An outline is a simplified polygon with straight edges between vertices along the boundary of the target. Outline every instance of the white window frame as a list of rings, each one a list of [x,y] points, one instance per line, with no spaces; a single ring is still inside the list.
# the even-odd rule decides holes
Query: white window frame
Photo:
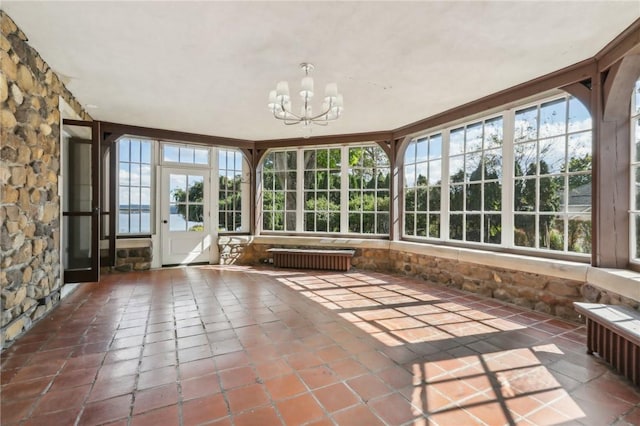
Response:
[[[350,148],[367,147],[374,146],[380,148],[376,143],[371,143],[328,145],[306,146],[291,147],[270,150],[266,153],[257,170],[257,191],[256,204],[257,228],[261,234],[296,234],[317,235],[338,234],[342,235],[387,238],[390,234],[354,233],[349,232],[349,175],[348,153]],[[308,210],[305,210],[304,167],[304,152],[308,150],[324,150],[339,149],[341,154],[340,171],[340,209],[335,212],[340,215],[340,232],[320,231],[305,231],[304,213]],[[280,210],[263,208],[264,187],[264,164],[266,157],[279,152],[294,152],[296,156],[296,210],[285,210],[285,216],[287,212],[296,214],[295,230],[286,230],[286,215],[284,219],[284,230],[265,229],[263,214],[268,213],[274,213]],[[280,192],[286,193],[287,189],[283,188]],[[325,191],[329,193],[330,189]]]
[[[159,161],[158,163],[160,167],[165,166],[196,169],[206,169],[210,170],[210,191],[209,198],[212,203],[210,211],[211,216],[210,220],[212,233],[232,234],[235,233],[247,233],[250,229],[250,169],[247,161],[244,155],[240,149],[234,147],[216,146],[208,146],[178,142],[161,141],[158,154]],[[239,229],[220,231],[219,214],[219,154],[220,150],[229,151],[234,151],[241,156],[242,160],[241,201],[241,225]],[[184,161],[186,162],[165,160],[164,150],[168,147],[180,149],[193,150],[194,161]],[[207,158],[207,162],[196,162],[195,159],[196,150],[206,151]]]
[[[156,141],[146,138],[134,136],[124,136],[117,139],[115,144],[116,148],[116,162],[118,174],[116,181],[116,188],[113,189],[114,196],[116,197],[116,227],[115,231],[117,237],[127,237],[146,236],[154,234],[155,230],[155,212],[156,208],[155,203],[155,175],[154,171],[155,157],[155,149]],[[132,139],[133,140],[150,144],[150,158],[149,163],[135,162],[140,165],[148,163],[149,169],[149,220],[150,224],[148,232],[139,230],[138,232],[120,232],[120,201],[121,203],[120,163],[125,162],[130,165],[132,164],[130,156],[127,161],[121,161],[120,142],[125,139],[128,139],[130,144]],[[140,189],[148,187],[141,184],[134,186]],[[129,189],[129,195],[132,185],[126,185]],[[131,225],[129,224],[128,229],[131,230]]]
[[[515,112],[534,106],[539,106],[545,103],[564,98],[568,106],[571,99],[578,100],[566,92],[554,91],[520,103],[462,120],[410,136],[405,141],[405,146],[421,138],[441,134],[443,143],[442,152],[441,209],[440,238],[425,236],[410,235],[405,232],[405,207],[406,181],[401,182],[402,193],[401,202],[403,216],[402,221],[401,234],[403,239],[437,242],[449,242],[484,248],[504,248],[537,254],[550,254],[556,256],[588,260],[592,254],[568,251],[568,217],[569,213],[568,184],[568,177],[575,173],[566,170],[560,173],[565,181],[563,210],[551,214],[564,216],[564,245],[563,250],[547,250],[543,248],[533,248],[518,246],[514,244],[514,217],[515,211],[514,189],[515,185],[514,158],[515,144],[514,140],[515,130]],[[449,233],[449,217],[451,213],[449,208],[450,176],[449,164],[450,160],[450,137],[451,131],[475,123],[489,121],[501,116],[503,121],[502,164],[503,169],[500,180],[502,184],[502,210],[494,212],[502,216],[501,244],[468,241],[451,239]],[[593,122],[590,129],[572,132],[568,130],[568,115],[565,119],[565,132],[557,137],[564,137],[565,149],[565,164],[568,164],[567,151],[569,137],[573,134],[589,131],[593,132]],[[399,164],[404,172],[406,149],[402,151],[402,158]],[[483,208],[478,213],[483,215],[488,212]]]
[[[630,155],[629,178],[629,199],[630,203],[629,216],[629,260],[631,264],[640,265],[640,249],[638,249],[638,239],[640,238],[638,226],[638,220],[640,220],[640,211],[637,207],[640,202],[638,199],[640,182],[637,181],[637,176],[640,171],[640,153],[637,148],[640,141],[640,78],[635,82],[631,100],[630,123]]]

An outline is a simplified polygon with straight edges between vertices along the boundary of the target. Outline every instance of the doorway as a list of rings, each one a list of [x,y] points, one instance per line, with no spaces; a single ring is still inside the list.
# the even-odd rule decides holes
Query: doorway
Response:
[[[160,196],[161,202],[160,217],[162,265],[170,265],[209,262],[212,242],[210,204],[209,200],[210,186],[210,170],[202,168],[183,168],[161,167],[161,176]]]

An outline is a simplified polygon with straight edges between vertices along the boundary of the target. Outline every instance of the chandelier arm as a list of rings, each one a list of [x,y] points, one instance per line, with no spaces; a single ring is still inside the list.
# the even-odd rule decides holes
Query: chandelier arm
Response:
[[[322,117],[327,116],[331,111],[331,107],[324,112],[315,116],[309,118],[310,121],[314,121],[317,120]],[[328,116],[326,121],[332,121],[338,119],[336,118],[340,118],[337,116],[334,118],[328,118]]]
[[[301,121],[303,120],[303,118],[291,112],[284,110],[283,112],[287,115],[291,115],[292,117],[279,117],[275,111],[273,112],[274,116],[274,118],[284,121],[291,120],[293,120],[291,119]]]

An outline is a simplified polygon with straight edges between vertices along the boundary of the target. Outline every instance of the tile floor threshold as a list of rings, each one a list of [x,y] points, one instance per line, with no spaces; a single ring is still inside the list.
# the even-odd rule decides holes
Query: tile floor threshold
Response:
[[[596,356],[586,355],[584,326],[464,292],[397,275],[353,270],[347,273],[287,270],[230,266],[201,266],[106,275],[99,284],[82,284],[49,315],[1,354],[1,425],[261,425],[628,425],[640,425],[640,391]]]

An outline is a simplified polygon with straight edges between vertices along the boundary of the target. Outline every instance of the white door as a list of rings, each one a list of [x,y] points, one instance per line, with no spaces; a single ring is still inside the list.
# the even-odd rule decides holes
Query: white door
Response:
[[[161,200],[161,213],[160,217],[162,234],[162,265],[185,264],[203,262],[209,262],[209,254],[211,245],[210,224],[209,179],[209,169],[191,169],[169,168],[163,167],[162,171]]]

